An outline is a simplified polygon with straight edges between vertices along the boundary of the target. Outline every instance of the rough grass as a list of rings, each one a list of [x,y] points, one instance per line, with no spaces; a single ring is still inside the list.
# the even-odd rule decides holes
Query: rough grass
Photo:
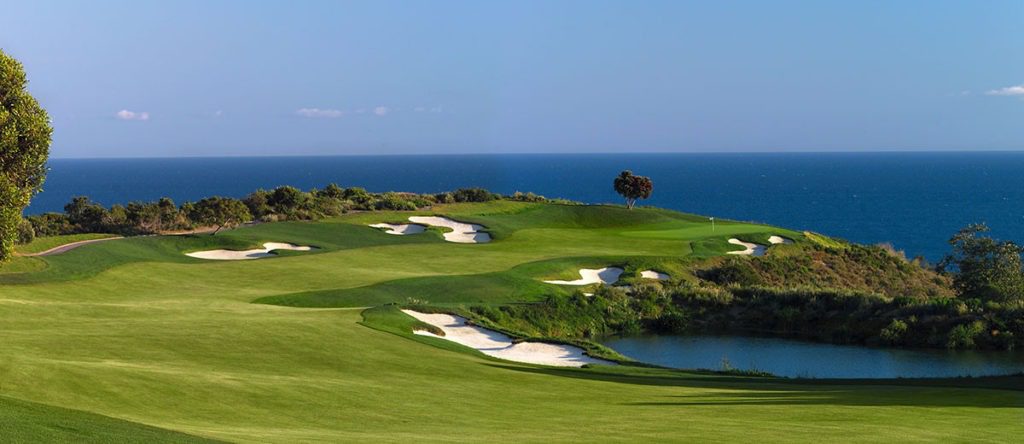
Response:
[[[362,213],[314,223],[263,224],[210,236],[164,236],[100,243],[43,259],[46,269],[2,274],[0,287],[0,396],[62,408],[32,417],[10,403],[0,403],[0,416],[25,418],[3,438],[7,441],[77,441],[35,431],[49,422],[81,420],[103,440],[105,430],[119,437],[147,436],[106,422],[122,421],[234,442],[415,442],[701,441],[938,441],[954,436],[965,441],[1011,441],[1017,438],[1024,407],[1023,393],[987,379],[972,381],[841,381],[816,383],[639,368],[554,369],[492,360],[440,340],[408,334],[415,325],[392,312],[363,320],[362,309],[285,307],[250,302],[318,293],[332,306],[451,297],[451,304],[495,303],[532,295],[538,278],[571,274],[582,265],[606,262],[674,269],[698,256],[727,251],[723,238],[743,234],[792,234],[784,230],[753,224],[721,223],[713,233],[703,218],[659,210],[498,202],[434,207],[430,212],[487,226],[497,240],[491,244],[463,245],[444,242],[436,233],[394,237],[364,225],[385,220],[401,220],[413,213]],[[320,251],[249,261],[204,261],[183,256],[183,252],[211,248],[249,248],[269,240],[320,246]],[[571,291],[553,286],[548,292]]]

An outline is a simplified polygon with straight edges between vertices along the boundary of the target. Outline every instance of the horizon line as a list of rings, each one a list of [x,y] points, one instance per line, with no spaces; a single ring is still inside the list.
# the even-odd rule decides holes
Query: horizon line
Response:
[[[718,154],[754,155],[761,154],[915,154],[942,153],[1023,153],[1024,148],[1013,148],[1009,149],[982,149],[978,150],[958,149],[926,149],[922,150],[908,149],[878,150],[825,150],[819,151],[809,150],[769,151],[649,151],[627,152],[602,151],[580,152],[477,152],[455,153],[350,153],[328,154],[256,154],[252,155],[236,154],[165,156],[112,156],[72,157],[52,156],[47,160],[121,160],[164,159],[220,159],[243,158],[294,158],[351,157],[387,157],[410,156],[482,156],[549,155],[689,155]]]

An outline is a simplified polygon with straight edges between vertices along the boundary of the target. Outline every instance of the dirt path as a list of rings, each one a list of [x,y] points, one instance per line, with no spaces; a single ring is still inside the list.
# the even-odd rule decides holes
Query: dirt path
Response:
[[[69,251],[82,246],[94,243],[119,239],[123,239],[123,236],[117,236],[105,238],[93,239],[74,242],[57,246],[41,252],[24,254],[19,255],[27,257],[43,256],[47,256],[59,254]]]
[[[27,257],[47,256],[59,254],[75,249],[82,246],[94,243],[120,239],[124,239],[124,236],[116,236],[112,237],[86,240],[73,242],[57,246],[41,252],[23,254],[17,253],[17,255]],[[207,227],[203,227],[190,230],[164,232],[154,235],[144,235],[151,236],[166,235],[171,236],[195,234],[206,234],[215,232],[215,228]],[[132,236],[135,237],[143,237],[141,236]]]

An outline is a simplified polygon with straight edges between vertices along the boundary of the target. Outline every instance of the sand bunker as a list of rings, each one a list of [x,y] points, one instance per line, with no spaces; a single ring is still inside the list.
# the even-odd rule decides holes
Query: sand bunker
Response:
[[[669,275],[652,270],[645,270],[641,272],[641,277],[646,279],[665,280],[669,280]]]
[[[271,251],[278,250],[311,251],[316,247],[306,246],[300,246],[288,243],[268,242],[263,244],[264,248],[260,249],[245,250],[241,251],[220,249],[187,253],[186,255],[191,257],[210,260],[241,260],[256,259],[275,256]]]
[[[401,310],[406,314],[424,322],[439,328],[444,332],[444,336],[421,330],[414,331],[415,334],[445,339],[477,350],[489,356],[512,361],[553,366],[578,367],[588,364],[599,364],[614,365],[614,363],[586,356],[582,348],[566,345],[535,342],[522,342],[514,343],[510,337],[500,333],[467,324],[464,318],[447,314],[430,314],[407,310]]]
[[[769,237],[769,242],[774,245],[775,244],[792,244],[793,242],[792,240],[775,235]]]
[[[385,230],[385,233],[395,235],[406,235],[423,233],[427,227],[417,224],[399,224],[379,223],[370,225],[368,226]]]
[[[611,284],[617,281],[624,270],[617,267],[607,267],[599,269],[580,269],[579,272],[581,279],[571,281],[559,280],[555,280],[543,281],[546,283],[561,285],[574,285],[578,286],[601,283],[606,284]]]
[[[762,256],[765,254],[767,247],[763,245],[752,243],[743,242],[735,238],[728,239],[728,243],[737,245],[744,246],[746,250],[736,251],[732,251],[726,252],[729,254],[741,255]]]
[[[481,225],[458,222],[444,217],[430,216],[413,216],[408,219],[413,223],[434,226],[448,228],[452,230],[443,234],[445,240],[450,242],[459,243],[483,243],[490,242],[491,238],[489,234],[481,231],[485,228]]]

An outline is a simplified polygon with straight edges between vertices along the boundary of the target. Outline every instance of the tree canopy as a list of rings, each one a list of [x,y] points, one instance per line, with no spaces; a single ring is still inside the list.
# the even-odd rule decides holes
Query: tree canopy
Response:
[[[26,90],[27,80],[22,64],[0,50],[0,261],[6,260],[12,255],[23,210],[29,203],[32,196],[40,190],[44,181],[52,131],[47,113]]]
[[[251,220],[252,216],[247,206],[239,200],[235,199],[219,197],[209,197],[201,200],[194,204],[192,219],[203,225],[212,226],[217,227],[213,234],[215,234],[223,228],[236,226],[244,222]]]
[[[986,224],[973,224],[962,229],[949,240],[952,250],[939,264],[939,270],[953,273],[953,286],[961,296],[985,300],[1006,301],[1024,298],[1024,273],[1021,256],[1024,248],[1010,241],[1000,241],[980,234],[990,231]]]
[[[645,176],[636,176],[629,170],[624,170],[614,179],[614,187],[616,192],[626,198],[626,204],[629,209],[632,209],[638,199],[646,199],[651,196],[653,189],[653,184],[650,178]]]

